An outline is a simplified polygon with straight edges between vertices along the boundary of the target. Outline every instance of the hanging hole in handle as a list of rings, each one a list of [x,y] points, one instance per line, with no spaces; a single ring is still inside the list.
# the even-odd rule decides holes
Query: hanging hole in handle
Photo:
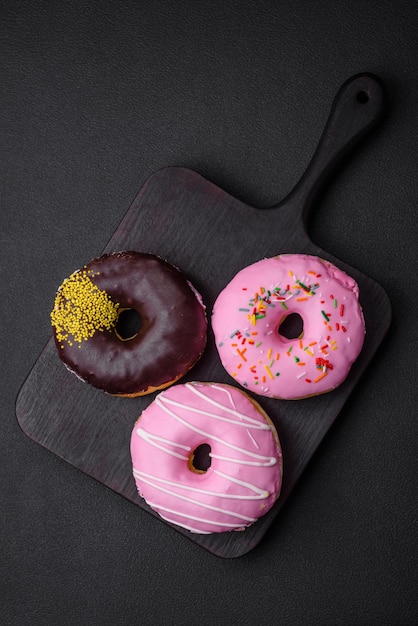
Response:
[[[360,104],[364,104],[368,102],[370,99],[370,95],[367,91],[363,90],[362,90],[357,93],[357,100]]]

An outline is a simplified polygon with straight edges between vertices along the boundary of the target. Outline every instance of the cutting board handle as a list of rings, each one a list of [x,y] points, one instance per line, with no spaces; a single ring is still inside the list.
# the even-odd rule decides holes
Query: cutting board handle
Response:
[[[312,203],[330,175],[346,155],[381,118],[384,107],[384,91],[382,83],[377,76],[367,73],[362,73],[349,78],[340,88],[335,98],[325,127],[315,152],[306,170],[292,191],[275,208],[281,208],[288,207],[301,213],[305,228]]]

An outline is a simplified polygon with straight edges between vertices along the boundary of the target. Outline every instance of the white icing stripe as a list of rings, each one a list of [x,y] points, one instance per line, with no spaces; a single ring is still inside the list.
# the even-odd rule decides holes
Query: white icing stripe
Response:
[[[257,442],[254,438],[252,434],[250,433],[248,429],[247,430],[248,435],[252,442],[255,448],[259,450],[260,448]]]
[[[187,446],[171,441],[150,433],[149,433],[140,427],[136,431],[137,435],[144,440],[155,447],[179,459],[187,461],[189,457],[180,454],[162,445],[159,445],[157,442],[165,443],[174,447],[180,448],[190,452],[191,448]]]
[[[212,534],[212,532],[210,531],[197,529],[189,525],[183,523],[179,523],[178,521],[172,519],[167,516],[160,513],[160,517],[166,521],[173,524],[177,526],[180,526],[185,529],[188,530],[193,533],[198,534]]]
[[[221,391],[225,393],[228,397],[230,403],[234,410],[236,410],[236,407],[232,397],[232,395],[228,389],[221,387],[217,385],[213,385],[213,388],[219,391]],[[259,450],[260,448],[257,442],[251,432],[250,432],[247,427],[246,431],[255,448]],[[240,418],[242,422],[242,414]],[[266,425],[270,427],[268,424]]]
[[[243,515],[239,513],[216,507],[206,503],[201,502],[197,500],[180,494],[164,488],[164,487],[152,481],[142,477],[141,480],[145,483],[153,487],[153,488],[168,494],[169,495],[178,499],[189,502],[200,507],[220,513],[233,517],[244,520],[248,522],[255,522],[257,518],[253,518]],[[181,516],[184,513],[178,512],[177,514]],[[156,504],[155,507],[157,508],[160,506]]]
[[[244,421],[246,421],[260,429],[267,430],[271,430],[271,426],[265,422],[260,421],[250,417],[245,414],[240,412],[236,410],[231,396],[229,392],[227,392],[231,403],[234,408],[232,409],[228,407],[223,404],[218,402],[207,396],[196,388],[196,386],[190,383],[186,383],[186,387],[195,394],[208,403],[214,406],[219,409],[227,412],[235,416]],[[233,421],[232,423],[236,424],[240,424],[240,422]],[[227,419],[225,418],[221,418],[217,416],[218,419]],[[219,387],[214,386],[215,389]],[[189,408],[185,406],[184,408]],[[210,414],[211,416],[214,414]]]
[[[162,393],[161,395],[156,397],[155,401],[162,409],[172,417],[193,431],[220,443],[243,454],[255,459],[259,459],[260,463],[254,463],[254,465],[261,467],[275,465],[277,461],[275,457],[271,457],[257,454],[248,450],[241,448],[214,435],[198,428],[188,422],[169,409],[164,403],[166,399],[164,397]]]
[[[247,499],[264,499],[268,498],[270,494],[267,490],[263,490],[257,487],[257,486],[224,473],[217,470],[212,471],[219,476],[228,480],[233,483],[247,488],[253,491],[258,494],[258,497],[251,497]],[[234,496],[238,498],[244,498],[244,496]]]
[[[210,457],[219,460],[227,461],[244,465],[250,465],[258,467],[262,465],[262,466],[266,467],[271,466],[276,464],[276,460],[272,457],[270,457],[270,462],[268,463],[260,464],[259,462],[253,461],[248,461],[241,459],[236,459],[229,457],[214,454],[210,454]]]
[[[212,388],[224,393],[228,396],[229,401],[234,411],[236,411],[236,407],[232,397],[232,395],[228,389],[221,387],[217,385],[213,384]],[[195,389],[195,387],[193,384],[189,384],[189,387],[192,387],[194,392],[198,390]],[[188,385],[186,382],[186,386]]]
[[[216,492],[182,484],[150,474],[141,471],[134,468],[133,470],[134,476],[141,479],[144,477],[158,482],[163,484],[201,493],[207,495],[215,496],[227,499],[233,499],[254,500],[265,499],[269,497],[269,492],[261,489],[254,485],[218,471],[219,470],[213,470],[214,473],[234,483],[253,491],[256,495],[239,495],[228,493]]]
[[[194,521],[203,522],[206,524],[216,525],[220,522],[208,520],[207,518],[202,518],[188,514],[183,513],[179,513],[178,511],[170,509],[166,507],[161,506],[155,503],[150,502],[148,503],[151,507],[155,507],[159,509],[172,514],[177,515],[183,518],[189,519]],[[236,528],[236,523],[232,523],[224,522],[223,526],[234,528]],[[195,532],[201,532],[196,530],[195,530]],[[175,523],[177,522],[172,522]]]
[[[173,400],[169,398],[164,398],[164,400],[167,404],[196,413],[235,425],[245,427],[246,429],[251,428],[258,430],[269,430],[270,426],[267,424],[258,422],[255,420],[252,421],[255,423],[246,423],[242,421],[233,420],[199,408],[190,406],[180,402]],[[248,420],[251,418],[247,418]]]

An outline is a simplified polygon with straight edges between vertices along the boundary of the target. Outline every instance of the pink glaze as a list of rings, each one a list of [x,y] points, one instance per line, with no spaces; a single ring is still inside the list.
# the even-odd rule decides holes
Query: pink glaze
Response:
[[[156,512],[165,520],[196,533],[207,534],[241,529],[252,524],[272,507],[280,492],[282,477],[282,460],[280,444],[274,427],[257,403],[239,389],[224,384],[194,383],[176,385],[160,393],[144,411],[134,427],[131,439],[131,452],[134,476],[139,493]],[[197,473],[191,465],[192,454],[201,443],[210,445],[210,466],[205,473]]]
[[[219,354],[223,365],[229,374],[240,384],[258,394],[275,398],[294,399],[324,393],[333,389],[343,382],[363,346],[365,331],[364,320],[358,298],[358,285],[351,277],[330,263],[316,257],[299,254],[289,254],[261,260],[241,270],[218,296],[213,309],[212,325]],[[296,339],[288,339],[279,333],[280,324],[290,313],[297,313],[303,320],[303,334]]]

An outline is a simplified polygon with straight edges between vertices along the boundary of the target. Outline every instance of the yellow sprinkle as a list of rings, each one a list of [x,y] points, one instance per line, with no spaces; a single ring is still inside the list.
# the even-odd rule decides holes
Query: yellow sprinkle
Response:
[[[58,342],[66,342],[71,346],[75,342],[80,344],[84,341],[93,336],[96,331],[110,330],[115,327],[117,321],[119,304],[113,302],[105,291],[99,289],[92,281],[89,275],[94,276],[93,272],[84,269],[74,273],[62,283],[55,298],[54,307],[51,313],[51,323],[55,329]]]
[[[267,358],[270,359],[272,355],[272,348],[270,348],[267,355]]]
[[[265,365],[264,367],[268,374],[271,379],[275,378],[274,377],[268,365]]]

